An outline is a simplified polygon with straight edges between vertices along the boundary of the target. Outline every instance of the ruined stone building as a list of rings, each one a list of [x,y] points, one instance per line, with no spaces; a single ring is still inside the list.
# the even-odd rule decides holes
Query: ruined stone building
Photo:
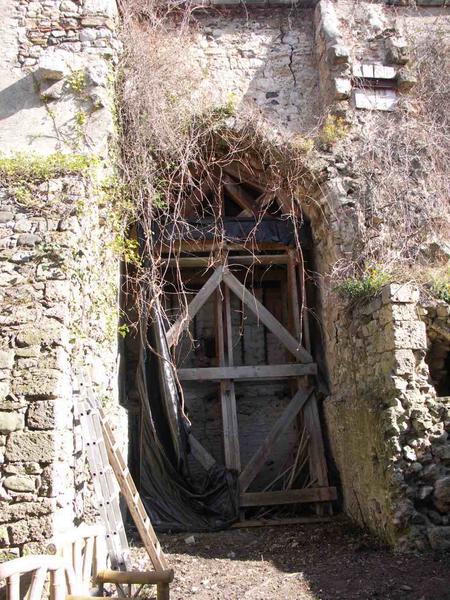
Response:
[[[409,160],[410,176],[391,205],[386,199],[397,183],[396,158],[418,138],[413,128],[417,86],[423,85],[422,50],[428,37],[445,42],[450,34],[450,11],[445,0],[382,3],[345,0],[238,2],[216,0],[171,10],[161,25],[144,2],[130,16],[126,0],[118,8],[113,0],[3,0],[0,4],[0,282],[0,551],[3,559],[41,550],[46,539],[96,517],[75,399],[85,377],[112,416],[152,519],[163,529],[224,527],[237,519],[318,517],[342,512],[390,544],[404,550],[450,549],[450,314],[448,276],[432,286],[415,272],[444,268],[449,256],[448,200],[438,205],[438,162],[433,187],[426,177],[434,154],[425,149]],[[159,130],[174,144],[195,124],[200,139],[197,167],[182,171],[167,149],[139,139],[139,126],[152,127],[158,111],[146,113],[145,102],[159,99],[175,109]],[[142,157],[142,194],[137,218],[123,217],[137,196],[124,194]],[[152,180],[153,198],[146,175],[161,160],[160,181]],[[403,119],[409,142],[397,137],[396,119]],[[176,213],[164,195],[172,173],[169,198],[181,198]],[[371,143],[390,139],[393,145],[367,151]],[[129,26],[145,33],[132,45]],[[145,80],[145,58],[152,62],[151,79]],[[440,224],[429,235],[421,221]],[[136,50],[142,53],[142,72],[136,71]],[[418,249],[415,257],[403,252],[410,242]],[[407,199],[397,222],[398,197]],[[431,217],[419,207],[440,206]],[[203,484],[201,500],[191,500]]]

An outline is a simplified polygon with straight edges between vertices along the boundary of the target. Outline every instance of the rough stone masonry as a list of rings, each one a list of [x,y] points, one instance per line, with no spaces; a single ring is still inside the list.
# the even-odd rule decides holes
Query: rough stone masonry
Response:
[[[2,160],[10,158],[14,173],[0,182],[0,279],[1,283],[0,416],[0,551],[3,559],[41,549],[45,540],[95,516],[73,397],[80,371],[88,371],[100,399],[113,404],[117,394],[118,255],[113,251],[115,240],[111,216],[100,187],[108,174],[108,142],[113,130],[108,80],[115,64],[119,45],[115,33],[117,18],[115,4],[107,0],[65,1],[46,0],[41,2],[7,0],[1,3],[0,47],[2,52],[0,106]]]
[[[99,395],[113,398],[117,365],[117,306],[118,260],[113,250],[115,237],[110,207],[99,191],[106,174],[113,120],[107,84],[117,65],[117,12],[113,0],[6,0],[1,3],[0,146],[3,153],[16,161],[15,176],[0,182],[0,280],[1,284],[0,413],[0,546],[3,558],[34,551],[49,537],[94,516],[73,399],[77,369],[88,365]],[[355,520],[402,549],[450,548],[450,455],[448,398],[437,396],[429,374],[443,368],[436,353],[429,368],[425,360],[429,346],[438,335],[445,345],[449,322],[448,306],[442,302],[420,307],[418,293],[412,286],[392,284],[384,289],[381,297],[349,314],[329,293],[322,292],[320,313],[324,334],[324,354],[329,376],[330,394],[324,405],[325,423],[332,456],[340,476],[344,510]],[[363,60],[394,63],[399,74],[404,68],[405,48],[398,23],[384,4],[358,3],[360,29],[351,32],[345,26],[352,3],[322,0],[313,8],[302,9],[292,21],[289,7],[249,8],[248,18],[237,12],[205,12],[192,37],[191,53],[205,74],[205,83],[223,104],[232,92],[239,108],[249,101],[265,115],[280,137],[305,133],[327,109],[346,118],[352,109],[352,65]],[[298,193],[312,224],[318,272],[325,275],[334,263],[353,250],[363,228],[361,212],[349,189],[357,189],[350,166],[331,153],[324,161],[319,195],[309,203]],[[38,163],[47,177],[28,179],[19,171],[32,152],[40,156]],[[57,152],[68,157],[56,171],[48,164]],[[418,9],[414,19],[429,19],[433,9]]]

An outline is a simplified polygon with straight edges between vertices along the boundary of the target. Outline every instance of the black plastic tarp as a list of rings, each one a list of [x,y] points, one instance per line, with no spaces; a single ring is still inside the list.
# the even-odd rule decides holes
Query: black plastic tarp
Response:
[[[189,477],[187,455],[189,451],[189,423],[181,408],[180,399],[166,338],[161,314],[157,302],[153,300],[150,311],[141,328],[142,336],[138,375],[138,385],[142,408],[140,451],[140,493],[153,524],[159,531],[198,531],[224,528],[236,520],[238,513],[238,495],[236,475],[226,470],[223,466],[216,463],[206,471],[202,481],[194,481]]]
[[[225,217],[219,221],[212,218],[205,218],[201,220],[183,221],[179,223],[169,222],[160,230],[155,223],[154,232],[154,239],[163,243],[171,243],[176,240],[212,240],[222,236],[226,241],[243,243],[247,240],[258,243],[281,243],[287,246],[293,246],[295,242],[295,231],[291,218],[277,218],[265,217],[257,222],[254,218],[239,218]]]

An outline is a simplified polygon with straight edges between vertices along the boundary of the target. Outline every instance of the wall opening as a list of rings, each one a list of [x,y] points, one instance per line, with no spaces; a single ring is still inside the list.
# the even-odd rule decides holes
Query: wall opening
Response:
[[[437,397],[443,397],[450,396],[450,342],[441,338],[437,338],[432,341],[425,358],[429,368],[430,376],[431,381],[436,391]]]
[[[232,165],[221,181],[219,194],[207,189],[200,195],[193,193],[186,203],[183,226],[167,225],[156,233],[161,241],[160,256],[164,277],[159,300],[169,358],[161,365],[162,350],[156,351],[151,342],[143,352],[143,338],[155,340],[155,333],[146,329],[126,339],[126,371],[130,416],[130,454],[133,473],[156,525],[172,529],[189,529],[188,517],[170,515],[173,489],[158,490],[165,496],[163,510],[151,468],[155,452],[149,453],[146,445],[163,430],[161,448],[174,433],[175,421],[149,431],[148,420],[157,422],[167,418],[168,406],[165,394],[178,399],[177,423],[185,423],[176,451],[165,451],[172,468],[178,470],[178,509],[185,500],[186,490],[200,498],[201,510],[208,509],[212,472],[220,479],[221,490],[225,481],[234,504],[232,521],[275,517],[294,518],[311,514],[329,514],[337,491],[329,485],[319,411],[322,356],[320,338],[310,320],[308,269],[312,262],[310,225],[295,214],[285,214],[281,202],[261,184],[236,175],[236,167]],[[164,391],[169,370],[173,373],[172,391]],[[154,377],[155,371],[165,369],[165,382]],[[180,445],[187,454],[180,460]],[[147,388],[149,398],[143,398],[143,388]],[[147,384],[141,382],[144,371]]]

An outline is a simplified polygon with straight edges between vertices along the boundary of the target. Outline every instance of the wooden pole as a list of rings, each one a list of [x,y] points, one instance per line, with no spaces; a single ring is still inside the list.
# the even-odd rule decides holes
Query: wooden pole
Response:
[[[219,386],[222,412],[224,443],[225,466],[229,469],[239,472],[241,471],[237,415],[234,382],[231,380],[221,380]],[[226,361],[233,363],[231,343],[228,336],[231,335],[231,316],[229,312],[229,294],[224,296],[225,302],[225,308],[222,296],[222,291],[219,287],[216,294],[216,333],[218,362],[220,367],[226,366]],[[228,359],[225,358],[224,319],[223,319],[225,312],[225,325],[227,333],[227,341]]]
[[[309,435],[309,444],[308,448],[310,473],[311,480],[315,481],[317,486],[322,487],[328,487],[329,483],[328,478],[320,419],[316,394],[313,394],[308,402],[305,406],[303,412],[304,425]],[[288,281],[290,292],[291,305],[293,314],[292,317],[295,335],[300,340],[302,332],[300,316],[303,315],[303,330],[305,334],[304,342],[306,350],[310,353],[311,349],[308,318],[306,302],[306,291],[304,285],[302,291],[302,305],[300,309],[298,302],[298,286],[296,272],[296,258],[294,253],[291,249],[289,252],[288,275]],[[330,502],[326,504],[316,505],[316,513],[321,516],[332,513],[332,507]],[[304,281],[303,260],[300,260],[300,273],[302,281]],[[297,381],[299,387],[304,387],[305,383],[299,378]]]

